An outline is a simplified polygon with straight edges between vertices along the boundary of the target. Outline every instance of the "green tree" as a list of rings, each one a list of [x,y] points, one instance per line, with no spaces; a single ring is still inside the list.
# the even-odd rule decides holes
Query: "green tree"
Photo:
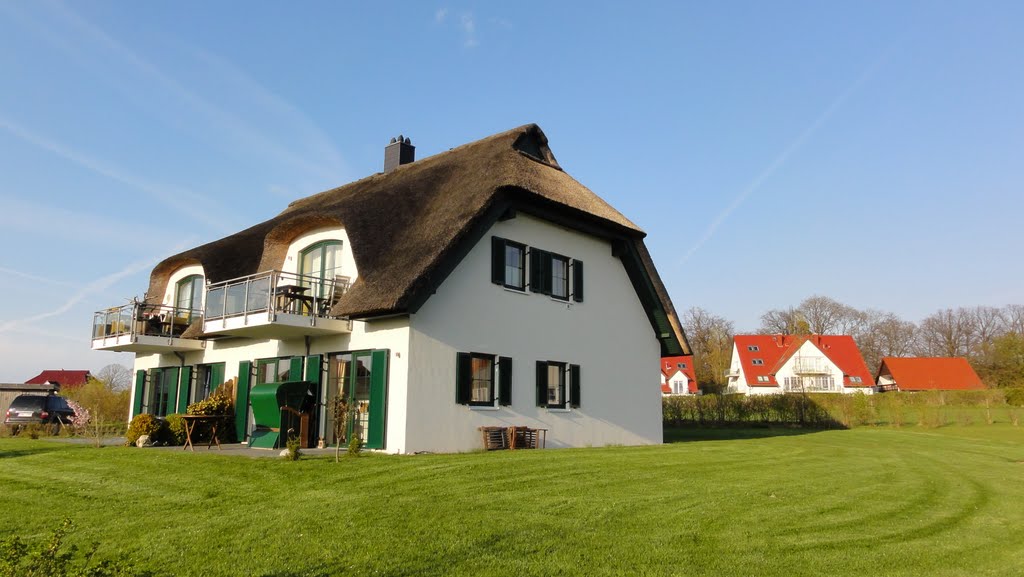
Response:
[[[989,345],[985,349],[981,359],[977,364],[980,375],[990,386],[1001,387],[1015,387],[1024,386],[1024,336],[1014,332],[1010,332],[992,339]]]

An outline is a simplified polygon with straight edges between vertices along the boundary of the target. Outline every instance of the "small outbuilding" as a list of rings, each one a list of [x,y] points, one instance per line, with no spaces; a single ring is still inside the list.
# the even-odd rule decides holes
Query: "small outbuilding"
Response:
[[[59,392],[61,388],[59,384],[52,383],[40,384],[0,383],[0,423],[1,423],[9,408],[12,401],[17,397],[24,394],[45,395],[53,394]]]
[[[884,357],[876,377],[876,388],[878,392],[899,391],[909,392],[935,390],[951,391],[960,390],[981,390],[986,388],[967,360],[961,357]]]

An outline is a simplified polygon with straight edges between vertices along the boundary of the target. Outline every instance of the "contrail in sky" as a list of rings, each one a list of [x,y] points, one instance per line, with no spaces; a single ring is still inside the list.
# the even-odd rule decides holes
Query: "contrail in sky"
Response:
[[[7,274],[17,276],[38,282],[41,282],[61,286],[77,286],[78,283],[57,280],[46,278],[16,270],[3,267],[0,267],[0,274]]]
[[[121,270],[104,276],[92,281],[78,291],[56,309],[25,318],[8,321],[0,324],[0,334],[10,331],[21,325],[34,323],[40,320],[60,315],[68,311],[84,298],[90,294],[103,291],[121,279],[129,276],[152,266],[157,259],[151,258],[145,260],[133,262]]]
[[[845,102],[851,94],[867,81],[888,54],[888,49],[852,83],[848,88],[838,95],[824,111],[787,146],[757,177],[753,179],[711,223],[701,237],[686,253],[680,261],[679,265],[685,264],[707,241],[711,239],[726,219],[753,193],[798,151],[811,136],[820,129]]]

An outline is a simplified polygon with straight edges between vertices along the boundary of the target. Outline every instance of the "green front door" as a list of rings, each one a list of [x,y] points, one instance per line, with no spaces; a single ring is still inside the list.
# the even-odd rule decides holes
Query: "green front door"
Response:
[[[387,364],[388,350],[336,353],[328,356],[328,381],[326,389],[325,437],[331,443],[347,443],[354,437],[358,437],[365,448],[374,449],[383,449],[386,413]]]

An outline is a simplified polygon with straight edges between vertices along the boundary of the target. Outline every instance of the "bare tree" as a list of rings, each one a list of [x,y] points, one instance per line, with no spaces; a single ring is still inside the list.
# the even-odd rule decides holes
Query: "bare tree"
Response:
[[[791,307],[787,309],[774,309],[770,310],[761,316],[761,326],[758,331],[760,334],[806,334],[810,333],[809,325],[802,312],[797,309]]]
[[[698,307],[693,307],[686,311],[682,319],[685,331],[694,354],[695,375],[699,385],[724,385],[724,374],[730,363],[734,330],[732,322]]]
[[[1002,310],[995,307],[979,306],[971,309],[974,319],[974,328],[976,344],[981,345],[988,344],[996,337],[1006,332],[1006,321]]]
[[[1024,336],[1024,305],[1007,305],[1002,311],[1005,323],[1005,330],[1016,334],[1020,336]]]
[[[119,364],[111,364],[103,367],[95,376],[96,379],[106,384],[108,388],[114,391],[128,390],[131,386],[132,372],[130,368]]]
[[[962,308],[941,310],[924,319],[919,327],[916,353],[922,356],[951,357],[965,357],[971,353],[977,344],[977,333],[976,320],[972,311]]]
[[[808,327],[812,334],[848,334],[848,330],[856,326],[858,313],[854,308],[827,296],[815,295],[804,299],[797,308],[807,322]]]
[[[852,333],[868,367],[873,371],[880,365],[882,358],[906,356],[912,353],[916,342],[915,337],[917,328],[915,324],[901,319],[893,313],[869,309],[860,313],[862,320],[861,326]]]

